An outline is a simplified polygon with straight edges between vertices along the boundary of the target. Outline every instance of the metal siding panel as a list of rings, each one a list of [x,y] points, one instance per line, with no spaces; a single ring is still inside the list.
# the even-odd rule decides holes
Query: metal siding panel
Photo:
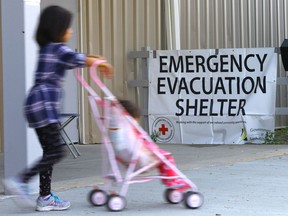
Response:
[[[271,27],[270,36],[271,40],[270,41],[270,45],[268,46],[274,46],[271,44],[277,44],[277,34],[278,30],[277,19],[277,2],[279,1],[270,1],[270,15],[271,13],[270,19],[270,23]]]
[[[271,31],[270,18],[270,8],[269,1],[271,0],[264,0],[263,5],[263,14],[264,12],[263,20],[264,26],[263,24],[264,38],[264,42],[263,46],[266,47],[268,47],[270,42],[270,36],[269,32]]]
[[[125,1],[125,11],[124,15],[125,23],[125,27],[124,32],[126,32],[124,39],[125,41],[125,48],[123,51],[123,55],[125,58],[126,52],[126,51],[130,51],[137,50],[135,31],[136,22],[135,17],[136,12],[135,7],[136,5],[134,0],[127,0],[129,1]],[[135,78],[135,71],[137,71],[137,66],[131,61],[125,61],[123,62],[127,62],[124,66],[123,70],[124,74],[123,74],[125,81],[130,80],[134,80]],[[127,85],[125,82],[125,90],[126,94],[125,97],[132,98],[136,98],[136,89],[133,89],[129,91],[127,91]]]
[[[277,40],[278,46],[281,46],[282,40],[283,42],[283,37],[285,34],[285,18],[284,20],[285,13],[284,4],[284,0],[279,0],[278,4],[277,15],[278,15],[277,17],[278,21],[277,19],[278,31],[278,38]]]
[[[82,40],[84,41],[82,45],[82,51],[89,53],[104,55],[114,67],[115,74],[113,80],[109,80],[103,79],[104,82],[114,95],[120,98],[127,98],[138,103],[142,106],[147,99],[147,94],[142,95],[139,89],[128,87],[127,80],[142,79],[141,65],[139,60],[127,60],[127,54],[131,51],[141,50],[141,48],[149,46],[153,49],[161,49],[163,45],[163,38],[161,35],[162,30],[161,21],[161,1],[147,0],[96,0],[81,1],[82,23]],[[101,137],[94,121],[87,99],[87,94],[83,93],[81,101],[83,119],[82,126],[86,129],[82,129],[83,139],[85,143],[90,143],[101,142]],[[91,85],[99,92],[94,84]]]
[[[256,3],[257,7],[256,5],[256,47],[260,47],[263,43],[263,35],[264,33],[263,28],[263,14],[264,16],[263,9],[263,1],[257,0]]]
[[[124,12],[124,5],[120,2],[122,1],[113,0],[112,3],[112,12],[111,14],[113,18],[112,19],[112,44],[111,53],[113,61],[113,66],[116,68],[123,68],[123,63],[125,60],[125,54],[123,51],[125,50],[124,35],[125,30],[124,25],[125,27]],[[117,97],[122,98],[124,97],[124,88],[123,90],[124,80],[123,73],[118,73],[120,72],[115,70],[114,77],[110,86],[106,86],[112,90],[110,91],[117,92]]]
[[[255,14],[256,16],[255,1],[249,1],[248,6],[248,23],[249,41],[249,47],[255,47],[256,45],[256,25],[257,27],[256,19]]]
[[[189,41],[192,41],[186,45],[190,45],[187,47],[184,43],[182,48],[183,50],[183,47],[191,48],[194,47],[198,47],[198,12],[198,0],[192,0],[192,3],[187,5],[191,6],[189,7],[191,8],[187,8],[186,13],[191,14],[192,14],[190,21],[191,23],[187,25],[191,26],[192,27],[188,30],[191,30],[191,39],[188,38]],[[183,31],[182,35],[185,34]],[[193,9],[195,10],[190,10]],[[182,4],[182,1],[181,2]]]
[[[225,10],[224,14],[225,26],[225,47],[230,48],[234,47],[233,46],[233,42],[232,21],[231,22],[232,18],[232,1],[225,1],[224,6]]]
[[[215,12],[215,16],[216,14],[215,21],[215,25],[217,28],[215,30],[216,40],[215,44],[214,45],[213,43],[211,48],[219,48],[223,45],[224,37],[223,32],[224,28],[223,21],[223,6],[222,2],[218,3],[217,5],[216,3]]]
[[[241,2],[241,24],[242,40],[241,47],[249,47],[249,39],[248,22],[248,5],[247,1],[249,0],[244,0],[242,1]]]
[[[181,45],[185,50],[187,47],[196,48],[206,47],[213,48],[244,47],[274,46],[274,45],[278,46],[277,41],[284,38],[277,36],[284,31],[287,32],[286,28],[279,28],[279,26],[285,25],[283,17],[286,17],[287,3],[283,0],[272,1],[270,0],[256,0],[252,1],[246,0],[236,1],[218,0],[217,2],[209,0],[180,0],[181,20],[181,30],[182,36]],[[196,40],[196,44],[192,42]]]
[[[261,47],[276,47],[280,46],[283,40],[288,37],[288,26],[287,22],[288,2],[284,0],[219,0],[215,1],[201,0],[180,0],[181,20],[181,49],[223,48],[228,48],[233,47],[238,48]],[[287,86],[277,86],[277,106],[288,106],[287,93]],[[287,116],[277,116],[276,126],[287,125]],[[279,64],[278,77],[287,76],[283,68],[279,59]]]
[[[135,37],[136,35],[137,47],[139,44],[143,44],[142,46],[144,45],[143,42],[144,44],[146,33],[145,35],[146,30],[146,26],[145,11],[146,7],[145,6],[145,2],[147,1],[143,0],[145,1],[136,1],[136,13],[134,18],[136,19],[136,22],[134,27],[136,31],[133,33],[136,33]]]
[[[147,3],[147,8],[145,16],[147,17],[147,41],[145,47],[156,47],[160,48],[161,46],[161,42],[160,37],[157,36],[160,34],[161,34],[161,22],[159,15],[161,10],[160,1],[150,0]],[[151,44],[147,43],[150,42]]]
[[[198,14],[199,18],[197,19],[198,21],[198,30],[197,34],[198,42],[198,47],[200,48],[204,48],[206,44],[206,42],[205,37],[207,33],[205,28],[206,17],[207,17],[205,5],[206,2],[202,0],[203,1],[198,2]]]
[[[214,21],[215,15],[215,1],[211,0],[207,0],[206,9],[207,7],[207,14],[208,20],[207,18],[206,32],[207,32],[206,36],[207,44],[206,46],[207,48],[212,46],[215,42],[215,25]]]
[[[233,43],[233,47],[237,48],[240,47],[241,47],[241,43],[242,33],[241,28],[239,28],[241,25],[241,18],[240,7],[241,1],[233,1],[232,4],[232,19]]]

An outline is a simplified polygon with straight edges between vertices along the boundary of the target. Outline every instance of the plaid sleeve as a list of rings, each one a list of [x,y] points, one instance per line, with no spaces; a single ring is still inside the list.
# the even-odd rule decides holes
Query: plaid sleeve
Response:
[[[62,65],[64,65],[65,69],[72,69],[77,67],[81,67],[85,66],[86,55],[82,53],[79,53],[74,51],[68,47],[64,45],[62,45],[58,50],[59,60]]]

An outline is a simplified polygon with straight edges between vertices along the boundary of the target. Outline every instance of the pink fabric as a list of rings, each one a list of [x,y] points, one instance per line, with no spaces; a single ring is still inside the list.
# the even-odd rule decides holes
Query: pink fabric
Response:
[[[184,191],[190,187],[183,179],[177,178],[179,179],[162,179],[163,184],[164,184],[168,187],[178,186],[180,185],[182,186],[178,189]],[[158,165],[159,174],[163,176],[170,177],[177,176],[177,174],[169,167],[164,163],[163,162]],[[161,149],[159,149],[163,154],[166,158],[172,165],[176,165],[175,162],[174,158],[170,152],[167,152]]]

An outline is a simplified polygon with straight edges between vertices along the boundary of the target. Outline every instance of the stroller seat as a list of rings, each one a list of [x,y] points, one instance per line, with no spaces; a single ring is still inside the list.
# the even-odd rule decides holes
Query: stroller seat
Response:
[[[142,139],[139,133],[129,122],[126,118],[126,114],[121,112],[121,110],[114,106],[111,107],[111,113],[109,121],[108,136],[112,144],[116,156],[118,161],[120,161],[125,164],[129,164],[132,161],[133,153],[138,150],[138,154],[136,160],[136,169],[144,167],[159,160],[145,145],[145,139]]]

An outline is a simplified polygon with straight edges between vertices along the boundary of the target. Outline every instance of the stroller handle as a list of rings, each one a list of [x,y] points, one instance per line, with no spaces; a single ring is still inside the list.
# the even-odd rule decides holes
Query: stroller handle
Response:
[[[98,77],[96,73],[97,72],[97,68],[103,63],[107,62],[106,60],[102,59],[97,59],[89,69],[89,74],[92,79],[96,84],[104,93],[107,97],[112,98],[114,99],[115,97],[110,91],[103,83]],[[77,68],[75,71],[75,76],[76,78],[80,83],[88,92],[91,96],[95,97],[100,100],[101,100],[99,96],[94,90],[81,75],[80,68]]]
[[[75,76],[76,78],[80,83],[87,91],[90,95],[94,97],[99,98],[98,94],[93,90],[93,89],[82,76],[80,70],[80,68],[76,68],[75,72]]]
[[[96,69],[100,66],[102,65],[100,64],[107,62],[106,60],[102,59],[97,59],[90,68],[89,71],[90,76],[92,79],[104,93],[107,97],[111,98],[115,98],[115,97],[111,92],[103,83],[99,78],[96,73],[97,71]]]

